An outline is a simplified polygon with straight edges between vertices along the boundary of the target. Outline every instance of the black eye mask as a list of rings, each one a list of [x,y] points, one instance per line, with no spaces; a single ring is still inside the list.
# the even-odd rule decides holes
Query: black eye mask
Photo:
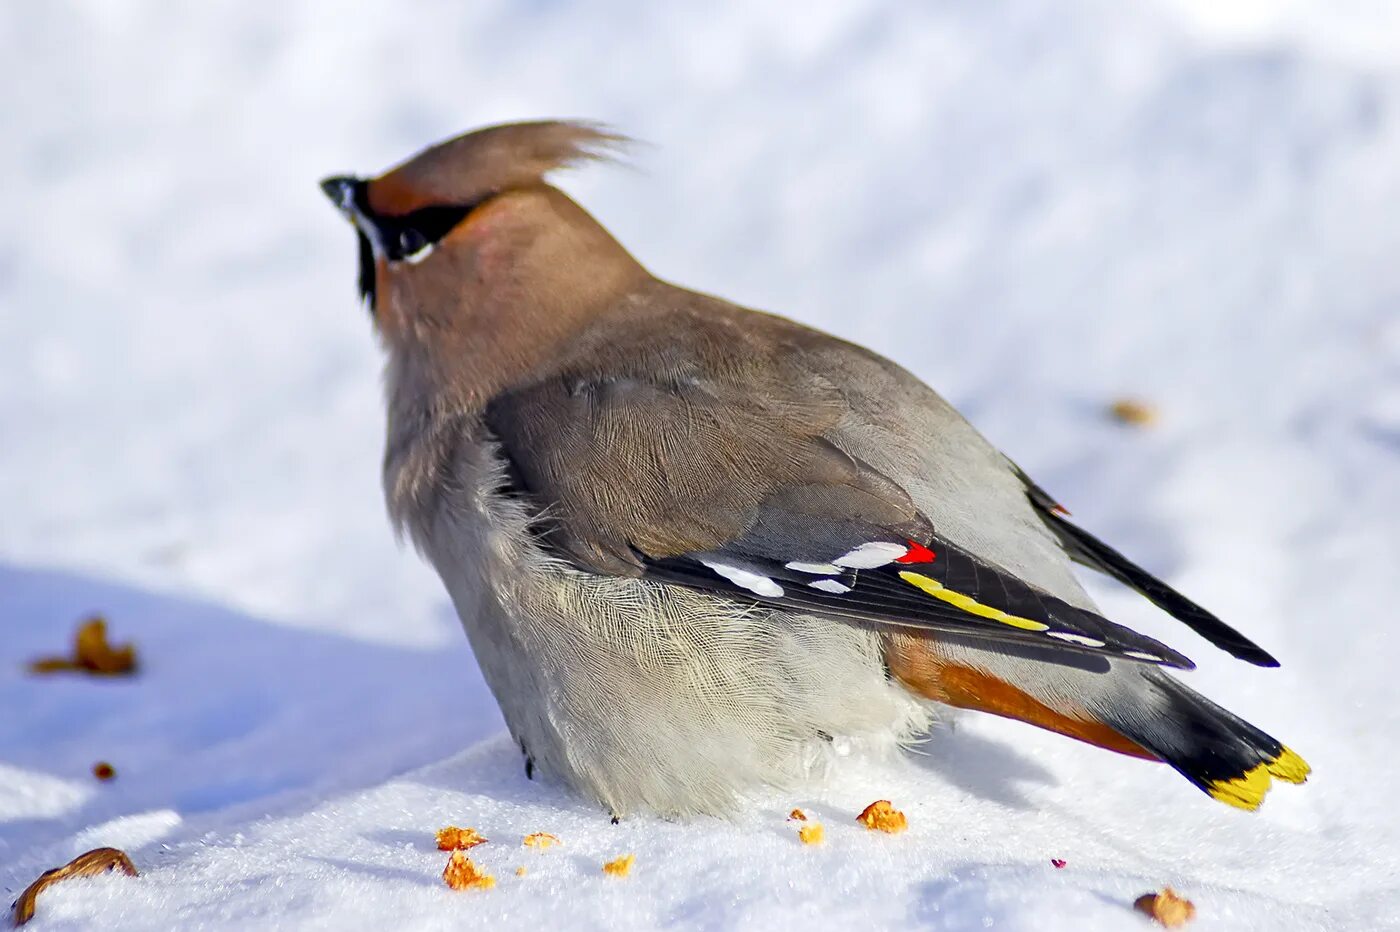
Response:
[[[465,218],[472,207],[426,207],[402,217],[375,217],[374,222],[380,233],[386,256],[390,261],[415,260],[444,237]]]
[[[371,225],[376,239],[389,262],[421,261],[431,249],[469,214],[476,205],[426,207],[403,216],[375,215],[367,202],[367,185],[361,181],[354,193],[356,211],[363,221]],[[376,292],[374,250],[368,234],[362,229],[359,233],[359,292],[373,306]]]

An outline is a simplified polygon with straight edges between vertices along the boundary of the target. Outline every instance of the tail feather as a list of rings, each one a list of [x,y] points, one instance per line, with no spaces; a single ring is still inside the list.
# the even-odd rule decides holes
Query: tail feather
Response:
[[[1099,711],[1104,724],[1147,749],[1213,798],[1241,809],[1257,810],[1275,778],[1295,785],[1305,782],[1312,769],[1301,756],[1265,732],[1219,706],[1169,676],[1145,670],[1141,672],[1156,696],[1154,715],[1144,718],[1138,705],[1116,706]]]
[[[1268,734],[1198,694],[1156,666],[1103,657],[1070,658],[1038,648],[992,648],[964,640],[893,634],[886,640],[885,661],[891,675],[917,694],[943,703],[1019,720],[1108,750],[1165,762],[1197,787],[1221,802],[1250,811],[1258,808],[1275,778],[1290,783],[1304,783],[1311,770],[1303,758]]]

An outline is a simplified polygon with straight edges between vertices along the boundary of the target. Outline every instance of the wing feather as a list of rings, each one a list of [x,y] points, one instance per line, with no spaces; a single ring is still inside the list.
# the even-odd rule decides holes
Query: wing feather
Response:
[[[912,425],[900,430],[894,399],[852,401],[850,366],[867,367],[866,390],[885,377],[901,392],[910,390],[887,363],[856,348],[776,318],[710,303],[703,321],[686,323],[684,311],[664,317],[665,327],[608,328],[582,335],[557,369],[499,395],[486,408],[486,426],[497,436],[517,492],[539,505],[546,543],[564,558],[591,572],[638,576],[714,591],[729,598],[820,614],[843,620],[1080,652],[1096,652],[1189,669],[1185,656],[1094,613],[1067,573],[1037,554],[1043,543],[1030,502],[1013,491],[1019,483],[995,452],[959,419],[948,422],[949,437],[915,435]],[[927,443],[932,453],[910,476],[871,466],[865,452],[895,464],[908,450],[885,452],[871,439],[880,435]],[[1019,563],[1037,568],[1032,578],[1068,580],[1057,595],[1008,570]],[[986,515],[988,533],[968,535],[965,514],[969,506]],[[952,500],[930,498],[931,478],[946,480]],[[1001,529],[1020,526],[1023,511],[1029,542]],[[956,456],[936,452],[969,435]],[[956,500],[958,488],[974,490],[973,502]],[[935,414],[948,409],[941,400],[923,405]],[[994,556],[966,543],[969,538],[987,544]],[[835,573],[810,572],[827,563],[840,566]],[[1048,559],[1068,563],[1050,544]],[[941,532],[945,520],[958,531],[957,537]]]

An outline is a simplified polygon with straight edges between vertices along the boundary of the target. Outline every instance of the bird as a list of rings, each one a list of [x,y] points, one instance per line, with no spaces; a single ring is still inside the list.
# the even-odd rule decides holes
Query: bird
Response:
[[[807,779],[840,749],[906,747],[950,707],[1014,719],[1119,754],[1164,763],[1219,802],[1256,810],[1274,781],[1304,783],[1311,768],[1296,751],[1194,691],[1167,671],[1194,668],[1185,654],[1103,616],[1073,573],[1076,563],[1123,583],[1229,655],[1265,668],[1279,665],[1263,648],[1071,521],[1068,512],[922,380],[877,353],[794,321],[657,279],[588,212],[548,180],[556,170],[619,158],[629,139],[598,123],[550,120],[493,125],[437,143],[373,178],[338,174],[320,185],[358,235],[358,288],[386,357],[383,482],[390,522],[438,572],[525,764],[620,816],[644,811],[671,817],[733,814],[753,793]]]

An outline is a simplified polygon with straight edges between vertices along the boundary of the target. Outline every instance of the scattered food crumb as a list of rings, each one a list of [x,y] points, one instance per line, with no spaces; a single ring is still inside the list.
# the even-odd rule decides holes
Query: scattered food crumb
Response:
[[[538,849],[546,849],[561,844],[560,838],[552,834],[543,832],[537,832],[524,836],[522,843],[524,846]]]
[[[807,821],[807,816],[803,810],[799,808],[794,808],[790,813],[788,817],[789,821]]]
[[[72,657],[53,656],[36,659],[29,664],[29,672],[37,674],[47,674],[68,671],[76,671],[98,676],[115,676],[130,675],[136,672],[137,665],[134,645],[130,643],[115,647],[108,643],[106,633],[106,619],[100,615],[93,615],[80,625],[75,635]]]
[[[1066,860],[1059,858],[1052,858],[1050,862],[1055,869],[1062,869],[1066,866],[1067,862]]]
[[[515,870],[515,874],[519,877],[523,877],[527,875],[527,870],[525,866],[518,866]]]
[[[139,873],[126,853],[116,848],[97,848],[78,856],[64,866],[47,871],[22,892],[14,904],[13,922],[15,926],[23,925],[34,916],[38,895],[51,885],[67,878],[96,876],[117,869],[130,876],[138,876]]]
[[[804,845],[817,845],[823,843],[824,839],[824,828],[822,824],[818,822],[811,822],[800,827],[798,834],[799,838]]]
[[[101,781],[108,781],[114,779],[116,775],[115,767],[106,761],[99,761],[93,765],[92,772],[95,778]]]
[[[454,850],[443,872],[444,882],[453,890],[478,889],[492,889],[496,882],[495,877],[481,871],[471,859],[460,850]]]
[[[1133,905],[1136,910],[1150,917],[1166,927],[1173,928],[1184,925],[1195,918],[1196,909],[1193,903],[1178,894],[1170,887],[1164,887],[1160,892],[1144,894],[1136,899]]]
[[[462,828],[455,826],[447,826],[437,831],[436,838],[438,849],[443,851],[464,850],[486,843],[488,839],[482,836],[473,828]]]
[[[604,873],[614,876],[624,877],[629,876],[630,872],[635,861],[635,855],[629,853],[609,862],[605,863],[602,868]]]
[[[1112,418],[1122,424],[1137,427],[1145,427],[1154,424],[1158,418],[1157,410],[1152,406],[1142,401],[1131,399],[1119,399],[1110,405],[1108,411]]]
[[[867,829],[880,831],[892,834],[902,832],[907,829],[907,819],[904,813],[894,808],[890,800],[877,800],[866,807],[857,818],[857,821],[865,825]]]

